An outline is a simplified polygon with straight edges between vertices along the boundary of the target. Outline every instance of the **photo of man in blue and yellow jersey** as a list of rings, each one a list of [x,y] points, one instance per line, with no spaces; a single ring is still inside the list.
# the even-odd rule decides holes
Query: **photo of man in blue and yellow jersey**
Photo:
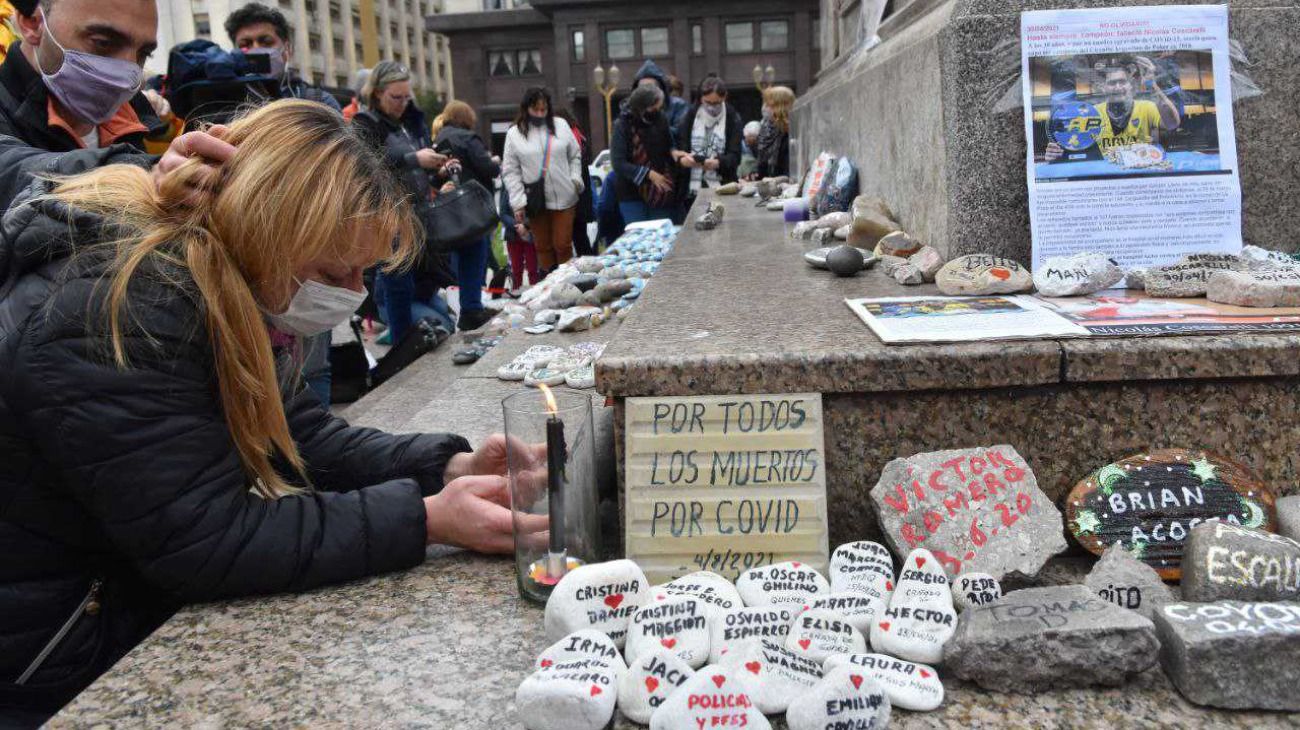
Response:
[[[1161,131],[1172,131],[1178,128],[1182,121],[1178,108],[1155,82],[1156,66],[1151,60],[1143,56],[1135,56],[1131,70],[1119,64],[1103,68],[1101,83],[1106,100],[1096,106],[1101,120],[1095,136],[1095,151],[1102,156],[1112,148],[1137,144],[1159,144]],[[1053,139],[1048,144],[1043,158],[1048,162],[1062,158],[1065,150]],[[1151,91],[1151,99],[1137,99],[1138,89]]]

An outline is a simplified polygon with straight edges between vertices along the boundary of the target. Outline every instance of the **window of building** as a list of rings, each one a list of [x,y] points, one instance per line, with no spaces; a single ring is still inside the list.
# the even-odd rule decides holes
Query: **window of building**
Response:
[[[745,53],[754,51],[753,25],[751,22],[734,22],[725,24],[724,29],[726,52],[731,53]]]
[[[576,62],[585,62],[585,32],[582,30],[576,30],[572,32],[572,46],[573,60]]]
[[[518,50],[518,67],[520,76],[542,75],[542,67],[540,50],[534,49]]]
[[[198,37],[206,38],[210,36],[211,32],[211,26],[208,14],[194,14],[195,32]]]
[[[342,56],[344,52],[345,48],[342,39],[336,38],[333,41],[333,49],[336,56]]]
[[[320,39],[318,35],[313,34],[309,36],[309,47],[311,51],[320,51]]]
[[[337,21],[341,19],[341,8],[338,2],[331,1],[329,4],[329,15],[331,20]]]
[[[606,30],[605,35],[606,56],[613,60],[624,60],[636,57],[635,34],[632,29],[619,29],[617,30]]]
[[[703,42],[703,28],[702,24],[696,23],[691,26],[692,55],[701,55],[704,53]]]
[[[513,50],[493,51],[489,52],[489,74],[494,77],[521,76],[537,76],[542,74],[542,61],[540,49]]]
[[[315,0],[305,0],[304,5],[307,13],[314,14],[316,10],[316,5]]]
[[[820,50],[822,46],[822,41],[821,36],[822,28],[820,18],[814,18],[812,21],[812,48],[815,50]]]
[[[764,51],[783,51],[789,48],[789,23],[785,20],[777,20],[775,21],[761,21],[759,27],[760,49]]]
[[[641,38],[641,56],[669,56],[669,48],[668,29],[664,27],[641,28],[640,34]]]
[[[516,76],[515,57],[514,52],[489,52],[489,72],[491,76],[495,77]]]

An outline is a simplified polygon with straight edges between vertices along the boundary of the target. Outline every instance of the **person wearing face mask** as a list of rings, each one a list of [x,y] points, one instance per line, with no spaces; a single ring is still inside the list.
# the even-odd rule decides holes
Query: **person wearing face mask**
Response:
[[[698,91],[700,102],[684,116],[675,138],[684,141],[685,148],[674,155],[683,172],[678,181],[687,191],[683,206],[688,211],[700,190],[736,181],[741,154],[741,120],[738,113],[726,102],[727,90],[725,82],[717,75],[710,75],[701,82]]]
[[[544,87],[533,87],[525,90],[515,122],[507,132],[502,159],[502,177],[514,215],[516,232],[520,238],[532,237],[542,276],[573,257],[573,230],[577,204],[584,189],[581,147],[568,124],[554,113],[549,92]],[[530,199],[528,188],[536,190],[539,184],[541,190]]]
[[[758,164],[756,174],[757,178],[776,177],[789,174],[789,118],[795,99],[793,91],[785,86],[773,86],[763,91],[763,118],[760,129],[756,153]]]
[[[37,180],[0,223],[0,351],[0,503],[5,505],[0,537],[0,725],[33,725],[65,703],[184,603],[294,591],[418,565],[428,544],[449,544],[489,553],[510,553],[513,543],[503,436],[490,437],[477,452],[459,435],[395,434],[349,426],[329,413],[273,355],[270,326],[308,336],[345,321],[363,297],[362,271],[378,263],[406,267],[416,255],[418,236],[410,205],[377,155],[336,112],[302,100],[279,100],[231,123],[227,138],[238,148],[217,185],[197,204],[188,203],[188,187],[202,163],[186,163],[155,185],[146,170],[117,164],[58,180]],[[546,529],[543,515],[528,525],[529,532]],[[544,445],[524,458],[544,460]]]
[[[319,102],[341,113],[340,104],[333,96],[319,88],[308,84],[291,71],[292,58],[291,29],[285,16],[278,10],[257,2],[250,2],[229,15],[224,27],[235,49],[250,55],[265,55],[269,59],[271,75],[281,79],[281,98],[296,98]]]
[[[636,87],[625,102],[615,123],[610,148],[620,212],[625,224],[649,220],[672,219],[677,212],[679,187],[673,182],[678,166],[676,160],[684,153],[675,149],[668,122],[663,112],[665,97],[661,88],[655,83],[645,83]]]

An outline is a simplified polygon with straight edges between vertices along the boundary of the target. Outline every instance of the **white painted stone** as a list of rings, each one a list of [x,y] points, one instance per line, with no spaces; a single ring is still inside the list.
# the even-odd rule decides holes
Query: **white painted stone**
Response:
[[[931,666],[907,661],[876,653],[836,655],[827,659],[822,669],[827,673],[843,666],[852,666],[879,682],[888,695],[893,706],[915,711],[927,711],[935,709],[942,704],[944,697],[944,688],[936,670]]]
[[[710,663],[718,663],[747,644],[767,640],[783,644],[797,613],[803,611],[802,606],[767,606],[741,607],[716,616],[710,620]]]
[[[841,592],[815,598],[809,605],[809,609],[824,609],[838,614],[865,635],[870,632],[870,628],[878,616],[882,614],[888,603],[887,597],[873,597],[864,593],[854,592]]]
[[[891,605],[945,603],[951,608],[952,602],[948,578],[943,567],[930,551],[924,548],[917,548],[908,555],[901,568],[891,599]]]
[[[566,636],[551,645],[538,656],[533,669],[545,669],[557,663],[575,659],[593,657],[608,663],[619,677],[628,669],[623,656],[608,635],[595,629],[582,629]]]
[[[797,595],[814,596],[831,592],[829,583],[820,573],[810,566],[796,561],[788,561],[745,571],[739,576],[735,586],[746,606],[801,603]]]
[[[1029,290],[1033,284],[1031,274],[1016,261],[987,254],[971,254],[949,261],[936,273],[935,282],[941,292],[947,295],[983,295],[1001,293],[1015,293]]]
[[[642,655],[663,649],[671,651],[693,668],[703,666],[709,658],[710,634],[705,604],[690,596],[667,595],[662,600],[652,596],[631,617],[626,643],[625,654],[630,662]]]
[[[823,674],[821,663],[795,653],[770,640],[746,643],[740,650],[729,654],[722,664],[732,669],[733,675],[761,712],[768,715],[784,712],[794,698],[806,692],[819,682]]]
[[[999,599],[1002,595],[1000,583],[992,576],[986,573],[972,572],[962,574],[954,579],[951,590],[954,607],[960,611],[964,611],[974,606],[983,606],[988,605]]]
[[[617,695],[617,676],[611,665],[594,658],[588,657],[560,662],[529,675],[517,688],[515,702],[519,716],[527,730],[601,730],[613,716]]]
[[[568,387],[576,389],[584,389],[593,388],[595,384],[594,369],[594,364],[590,361],[578,367],[567,371],[565,375],[565,383]]]
[[[648,724],[654,711],[674,692],[695,674],[695,670],[670,651],[661,649],[644,655],[633,661],[619,682],[618,689],[618,708],[628,719],[641,724]]]
[[[709,571],[697,571],[672,580],[664,584],[654,587],[653,591],[656,597],[660,594],[689,595],[698,599],[706,605],[711,619],[716,616],[743,606],[744,602],[732,582],[719,574]]]
[[[564,383],[566,371],[562,370],[554,370],[547,367],[539,367],[529,372],[524,378],[524,384],[528,386],[535,387],[540,384],[544,384],[553,387]]]
[[[746,728],[750,730],[771,730],[771,725],[733,677],[733,670],[716,664],[704,666],[668,697],[651,716],[650,730],[682,730],[690,728]]]
[[[816,686],[793,701],[787,710],[786,719],[789,730],[882,730],[888,726],[892,708],[890,700],[884,688],[868,675],[846,665],[828,673]]]
[[[793,622],[785,643],[786,648],[798,655],[820,662],[833,654],[846,653],[861,653],[866,651],[866,641],[862,633],[838,613],[824,609],[810,609],[799,614]]]
[[[941,659],[944,645],[956,630],[956,614],[946,573],[928,549],[919,548],[910,553],[904,563],[889,606],[871,627],[871,644],[875,651],[915,662],[934,663]]]
[[[525,361],[521,361],[515,360],[503,365],[498,369],[497,374],[498,378],[505,381],[523,381],[527,375],[535,369],[533,363]]]
[[[1082,296],[1109,288],[1119,283],[1124,277],[1124,273],[1117,264],[1104,254],[1084,252],[1069,256],[1050,257],[1033,272],[1033,282],[1040,295],[1048,297],[1059,297]]]
[[[631,615],[649,598],[649,586],[643,571],[635,562],[625,559],[581,566],[566,574],[555,587],[545,606],[544,624],[547,637],[554,641],[579,629],[592,628],[605,632],[618,647],[623,647]]]
[[[891,554],[885,546],[871,541],[858,541],[841,545],[835,549],[830,560],[829,576],[831,591],[835,593],[864,590],[864,586],[871,587],[866,591],[872,593],[881,585],[875,578],[881,577],[893,582],[894,574]],[[892,586],[886,590],[892,592]]]

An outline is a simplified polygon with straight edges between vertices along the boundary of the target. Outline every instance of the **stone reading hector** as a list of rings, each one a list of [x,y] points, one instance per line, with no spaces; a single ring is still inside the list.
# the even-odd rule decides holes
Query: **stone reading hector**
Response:
[[[1033,577],[1048,559],[1066,548],[1061,516],[1052,501],[1039,489],[1035,476],[1023,458],[1009,444],[987,447],[929,452],[888,462],[870,494],[888,543],[900,555],[920,546],[928,548],[951,576],[967,571],[988,573],[999,580],[1011,572]]]
[[[871,627],[870,642],[874,651],[915,662],[934,663],[942,657],[944,645],[953,634],[957,624],[957,617],[947,576],[934,555],[921,547],[908,554],[900,572],[898,582],[891,596],[889,606]]]
[[[1078,482],[1066,499],[1066,524],[1083,547],[1098,556],[1108,547],[1119,543],[1132,555],[1151,566],[1167,581],[1181,576],[1180,563],[1186,539],[1194,525],[1217,518],[1233,524],[1273,530],[1274,496],[1252,472],[1237,462],[1207,452],[1182,449],[1163,449],[1137,454],[1102,467]]]

